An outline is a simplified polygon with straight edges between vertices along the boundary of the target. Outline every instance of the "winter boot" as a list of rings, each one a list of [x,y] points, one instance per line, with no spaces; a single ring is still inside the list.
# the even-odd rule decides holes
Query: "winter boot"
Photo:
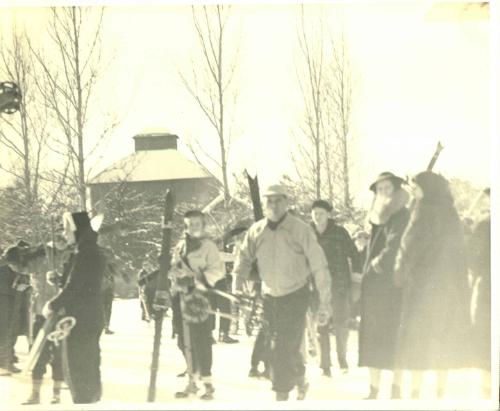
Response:
[[[401,399],[401,390],[399,385],[395,384],[392,385],[391,394],[391,399]]]
[[[177,374],[178,379],[179,378],[183,378],[186,377],[187,373],[187,370],[186,370],[181,373]]]
[[[0,368],[0,376],[11,376],[12,373],[7,369],[5,368]]]
[[[341,358],[340,360],[339,358],[339,365],[343,374],[347,374],[349,369],[347,361],[345,358]]]
[[[215,390],[212,384],[213,383],[204,383],[205,388],[205,392],[199,397],[203,400],[213,400],[214,396]]]
[[[328,366],[328,368],[324,368],[322,369],[323,371],[322,375],[329,378],[332,376],[331,370]]]
[[[197,393],[198,389],[198,388],[195,381],[194,380],[190,380],[186,387],[183,391],[177,392],[175,394],[175,398],[179,399],[186,398]]]
[[[252,367],[249,372],[248,376],[251,378],[259,378],[261,375],[259,371],[256,367]]]
[[[52,397],[51,404],[58,404],[61,402],[60,397],[60,396],[62,381],[54,381],[53,384],[53,393]]]
[[[297,385],[297,389],[298,393],[297,394],[297,400],[301,401],[304,400],[309,389],[309,384],[305,379],[305,377],[301,377],[301,378],[298,384]]]
[[[287,392],[276,392],[276,401],[288,401],[289,397],[289,393]]]
[[[370,400],[377,399],[378,393],[379,392],[378,388],[374,387],[375,386],[370,386],[370,392],[368,396],[363,399],[367,400]]]
[[[42,381],[43,380],[33,380],[32,383],[32,392],[30,396],[26,401],[21,404],[23,405],[35,405],[40,404],[40,392]]]
[[[228,344],[232,344],[239,343],[239,340],[233,338],[226,334],[221,334],[219,338],[219,342]]]

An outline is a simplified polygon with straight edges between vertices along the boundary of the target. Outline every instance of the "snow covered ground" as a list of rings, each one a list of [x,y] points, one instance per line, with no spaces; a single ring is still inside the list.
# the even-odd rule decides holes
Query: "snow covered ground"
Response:
[[[355,367],[357,360],[357,336],[354,331],[350,334],[348,359],[352,370],[345,376],[336,369],[332,378],[323,377],[317,364],[317,358],[308,358],[308,376],[311,386],[307,400],[303,402],[276,403],[268,381],[247,378],[253,339],[240,335],[240,344],[215,344],[214,349],[214,365],[213,370],[216,399],[208,403],[198,399],[178,400],[174,398],[174,392],[183,388],[186,380],[175,376],[185,369],[184,360],[171,336],[170,317],[165,320],[157,388],[157,398],[154,404],[146,403],[153,338],[153,325],[141,321],[139,303],[136,299],[115,301],[111,327],[116,334],[103,336],[101,340],[102,360],[103,400],[98,404],[84,407],[72,405],[68,389],[63,391],[62,404],[58,406],[50,406],[51,392],[51,380],[47,374],[42,392],[42,405],[34,407],[20,406],[30,393],[30,376],[0,377],[0,408],[12,410],[23,409],[148,409],[233,409],[237,408],[250,409],[344,409],[348,408],[367,409],[377,408],[388,409],[477,409],[481,408],[496,409],[494,402],[479,401],[480,379],[478,370],[461,370],[452,373],[447,390],[447,399],[439,402],[433,401],[434,381],[432,373],[425,381],[424,400],[418,403],[407,400],[388,401],[391,380],[390,374],[384,374],[380,401],[360,401],[367,393],[368,370]],[[22,366],[27,354],[27,343],[21,337],[16,347]],[[332,359],[337,358],[332,351]],[[408,393],[403,389],[404,397]],[[334,337],[332,343],[334,349]]]

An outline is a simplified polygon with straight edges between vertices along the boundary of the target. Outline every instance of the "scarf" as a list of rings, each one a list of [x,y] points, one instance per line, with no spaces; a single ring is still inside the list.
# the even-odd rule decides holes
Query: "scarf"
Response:
[[[187,257],[191,253],[201,248],[202,244],[202,238],[196,238],[191,236],[187,233],[185,233],[183,238],[181,241],[179,254],[181,259],[187,267],[188,267],[192,270]]]
[[[267,226],[271,231],[275,231],[278,227],[284,220],[287,216],[287,213],[285,213],[279,220],[275,222],[268,219],[267,220]]]

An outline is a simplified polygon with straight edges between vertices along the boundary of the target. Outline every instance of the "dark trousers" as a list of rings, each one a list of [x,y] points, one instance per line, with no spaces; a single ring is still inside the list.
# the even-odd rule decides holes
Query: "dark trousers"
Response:
[[[208,319],[200,323],[188,323],[190,337],[192,365],[193,372],[198,374],[202,377],[211,377],[212,359],[212,320],[209,315]],[[172,307],[174,332],[177,336],[177,343],[187,362],[186,350],[184,336],[184,332],[180,302],[180,297],[177,293],[172,299]]]
[[[15,357],[14,347],[17,339],[21,317],[21,313],[19,309],[19,295],[14,295],[0,294],[0,368],[8,369],[13,364]]]
[[[99,401],[102,393],[100,367],[101,359],[99,341],[102,332],[102,328],[78,327],[78,324],[71,332],[67,339],[67,357],[69,368],[70,385],[73,402],[76,404],[93,403]]]
[[[106,329],[109,328],[112,311],[112,307],[114,296],[114,292],[112,291],[108,291],[104,293],[103,298],[104,311],[105,317],[104,315],[105,327]]]
[[[231,313],[231,302],[226,298],[213,294],[209,295],[209,299],[214,310],[218,310],[221,312],[229,314]],[[232,278],[230,276],[226,276],[226,277],[220,280],[215,284],[214,288],[221,291],[227,292],[230,288],[230,282],[232,282]],[[220,317],[219,322],[219,333],[223,333],[227,335],[230,330],[231,320],[227,318]],[[215,316],[212,315],[210,318],[211,330],[215,330],[216,321]]]
[[[272,351],[272,371],[271,371],[273,386],[273,390],[279,392],[289,392],[298,384],[302,382],[305,376],[305,365],[301,350],[305,329],[306,314],[310,298],[310,292],[308,286],[302,288],[288,295],[280,297],[269,297],[269,304],[266,305],[271,321],[271,328],[273,336]]]
[[[332,319],[330,324],[324,326],[318,327],[320,351],[320,366],[323,370],[331,367],[331,359],[330,354],[331,350],[329,329],[332,324],[335,331],[336,343],[336,348],[338,363],[341,368],[347,368],[348,364],[346,359],[349,330],[348,324],[350,316],[350,295],[347,293],[333,291],[332,294],[333,314]]]
[[[46,373],[47,367],[50,364],[52,371],[52,379],[55,381],[62,381],[64,380],[60,347],[49,341],[48,340],[45,344],[35,365],[32,372],[32,380],[41,380]],[[43,327],[46,319],[41,315],[36,315],[33,327],[33,334],[35,337]]]
[[[265,307],[271,303],[268,298],[264,296],[263,300],[264,312],[264,316],[262,322],[262,326],[259,331],[255,341],[252,353],[251,360],[251,368],[257,369],[260,363],[263,362],[266,370],[270,369],[271,359],[272,337],[270,327],[270,323],[269,319],[265,317],[265,314],[270,315],[270,307]]]

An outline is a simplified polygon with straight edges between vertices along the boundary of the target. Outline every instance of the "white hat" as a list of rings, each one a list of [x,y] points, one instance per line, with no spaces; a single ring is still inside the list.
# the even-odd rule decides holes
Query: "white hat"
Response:
[[[274,184],[267,187],[264,191],[262,195],[262,196],[266,197],[273,196],[282,196],[286,197],[288,196],[286,188],[282,185],[278,184]]]

